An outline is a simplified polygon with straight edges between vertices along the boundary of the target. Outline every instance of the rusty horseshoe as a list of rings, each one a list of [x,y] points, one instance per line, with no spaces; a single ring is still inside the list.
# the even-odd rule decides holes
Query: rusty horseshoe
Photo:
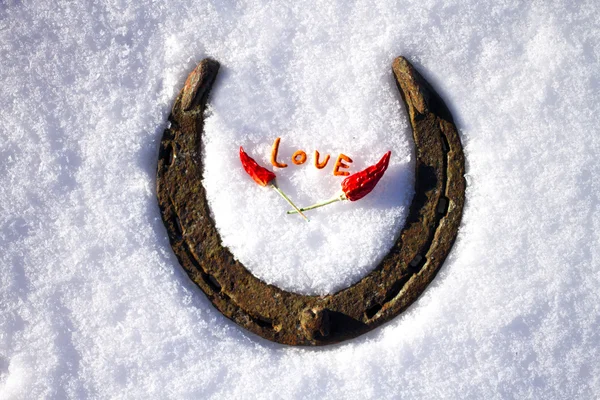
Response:
[[[352,338],[371,330],[396,316],[413,303],[433,279],[448,255],[458,233],[465,198],[464,157],[461,142],[449,110],[436,92],[405,58],[397,57],[392,64],[392,70],[410,119],[416,151],[415,192],[405,224],[397,241],[377,267],[354,285],[327,296],[311,296],[292,293],[267,284],[254,276],[223,246],[210,212],[202,180],[204,171],[201,150],[205,108],[210,90],[219,70],[219,63],[211,59],[203,59],[190,74],[175,102],[160,144],[157,173],[157,196],[161,214],[172,247],[182,267],[219,311],[238,324],[268,340],[290,345],[326,345]]]

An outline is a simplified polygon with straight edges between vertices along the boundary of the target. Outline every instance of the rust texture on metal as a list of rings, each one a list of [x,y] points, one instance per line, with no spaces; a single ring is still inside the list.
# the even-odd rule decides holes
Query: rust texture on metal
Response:
[[[224,247],[211,215],[202,180],[204,171],[201,150],[204,124],[203,115],[210,90],[219,70],[219,62],[205,58],[191,73],[176,100],[160,145],[157,175],[157,195],[161,213],[173,249],[181,265],[219,311],[238,324],[268,340],[291,345],[323,345],[335,343],[358,336],[390,320],[414,302],[435,276],[449,253],[457,235],[463,209],[465,190],[463,149],[450,112],[437,93],[404,57],[399,57],[393,61],[392,70],[409,115],[416,149],[415,192],[407,219],[398,239],[389,252],[375,269],[357,283],[336,293],[324,296],[309,296],[288,292],[263,282],[254,276]]]

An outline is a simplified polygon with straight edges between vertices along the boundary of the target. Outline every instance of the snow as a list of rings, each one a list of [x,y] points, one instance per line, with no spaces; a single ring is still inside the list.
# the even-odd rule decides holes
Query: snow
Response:
[[[100,2],[11,2],[0,5],[0,292],[0,398],[595,398],[600,396],[600,270],[599,266],[600,120],[600,8],[595,1],[417,1],[295,2],[291,5],[253,1],[241,2],[123,1]],[[395,56],[407,56],[442,94],[456,119],[467,157],[467,203],[458,241],[436,280],[406,313],[367,335],[339,345],[316,349],[284,347],[258,338],[221,316],[184,273],[172,252],[158,210],[154,188],[158,145],[174,97],[196,62],[210,55],[224,65],[213,92],[206,129],[207,190],[224,243],[258,276],[287,289],[305,293],[326,293],[359,280],[388,249],[405,217],[414,177],[411,132],[389,69]],[[374,162],[389,148],[394,152],[390,168],[374,192],[357,203],[337,204],[311,214],[311,223],[283,214],[289,207],[274,193],[256,186],[241,170],[235,151],[240,145],[265,166],[273,139],[282,137],[281,155],[291,166],[276,171],[281,187],[302,206],[335,195],[341,178],[331,175],[333,159],[324,171],[311,166],[313,150],[336,157],[341,151],[353,158],[352,173]],[[305,149],[310,161],[300,167],[288,160],[295,149]]]

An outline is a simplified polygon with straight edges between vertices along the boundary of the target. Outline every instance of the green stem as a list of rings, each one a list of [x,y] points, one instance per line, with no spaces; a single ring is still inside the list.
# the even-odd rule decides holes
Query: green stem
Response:
[[[319,203],[306,207],[301,208],[298,210],[293,210],[287,211],[287,214],[294,214],[301,211],[305,211],[310,210],[324,206],[335,202],[345,200],[340,196],[328,200],[320,203]]]
[[[295,212],[299,213],[306,221],[307,222],[309,222],[309,220],[302,212],[291,200],[283,191],[274,184],[271,184],[271,187],[278,193],[294,208]]]

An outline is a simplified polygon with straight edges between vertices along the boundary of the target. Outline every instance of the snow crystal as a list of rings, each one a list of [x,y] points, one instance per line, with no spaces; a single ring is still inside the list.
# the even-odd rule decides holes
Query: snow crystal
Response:
[[[0,6],[0,311],[0,398],[596,398],[600,396],[600,258],[599,165],[600,87],[600,8],[596,1],[363,1],[271,2],[112,0],[101,2],[6,2]],[[219,60],[223,65],[212,94],[205,139],[206,186],[216,222],[226,245],[254,274],[285,289],[306,293],[327,293],[349,285],[369,272],[397,237],[411,199],[414,161],[410,128],[390,71],[393,58],[404,54],[431,81],[450,107],[459,129],[467,157],[467,204],[458,240],[439,275],[413,307],[383,327],[344,344],[317,349],[293,348],[264,341],[223,317],[185,275],[172,252],[158,210],[154,186],[159,142],[174,98],[190,70],[205,56]],[[271,143],[282,137],[281,156],[290,166],[276,170],[280,186],[301,206],[334,196],[342,178],[332,176],[333,161],[341,151],[353,158],[352,173],[374,163],[390,148],[393,153],[390,168],[373,193],[356,203],[338,204],[310,212],[311,223],[284,214],[288,207],[275,193],[254,184],[240,168],[236,149],[241,145],[259,162],[268,166]],[[314,149],[333,157],[323,171],[311,166]],[[310,156],[306,165],[292,165],[288,158],[299,148]]]

